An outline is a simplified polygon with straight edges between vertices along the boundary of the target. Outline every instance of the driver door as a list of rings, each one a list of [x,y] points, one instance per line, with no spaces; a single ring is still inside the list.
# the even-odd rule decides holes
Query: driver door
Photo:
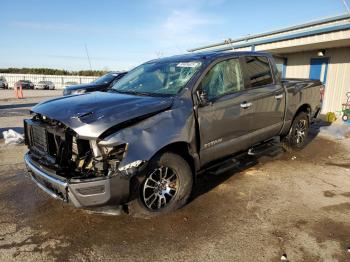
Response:
[[[249,139],[247,136],[251,130],[251,117],[253,114],[252,109],[247,102],[247,97],[244,86],[244,79],[241,68],[241,63],[239,58],[232,58],[217,63],[208,71],[201,82],[200,87],[201,91],[205,93],[209,102],[208,104],[198,108],[198,118],[200,134],[200,156],[201,166],[213,160],[221,158],[244,149],[249,146]]]

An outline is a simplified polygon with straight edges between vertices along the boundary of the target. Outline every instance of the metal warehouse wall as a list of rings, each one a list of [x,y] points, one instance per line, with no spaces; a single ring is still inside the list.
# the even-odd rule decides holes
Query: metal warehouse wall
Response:
[[[350,92],[350,47],[327,49],[325,57],[330,59],[328,67],[325,96],[322,113],[331,112],[338,112],[342,109],[342,105],[346,100],[346,92]],[[285,55],[288,59],[286,71],[286,78],[309,78],[310,70],[310,58],[317,58],[317,51],[311,51],[309,52],[305,52]]]
[[[48,75],[26,74],[12,74],[0,73],[0,76],[4,76],[6,79],[11,89],[14,85],[14,83],[20,80],[27,80],[31,81],[35,84],[39,82],[40,81],[46,80],[47,81],[51,81],[55,84],[55,88],[60,89],[64,88],[66,82],[76,82],[79,84],[87,83],[91,82],[96,79],[97,79],[97,77],[87,76],[75,76],[53,75]]]

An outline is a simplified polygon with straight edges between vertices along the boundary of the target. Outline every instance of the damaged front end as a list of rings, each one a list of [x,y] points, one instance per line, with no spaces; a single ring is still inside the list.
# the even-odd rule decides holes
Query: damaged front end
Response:
[[[90,207],[104,205],[113,205],[122,204],[127,202],[130,194],[130,179],[138,170],[142,166],[143,162],[132,163],[128,166],[119,169],[119,165],[125,155],[128,145],[125,143],[109,145],[103,145],[103,141],[99,141],[96,139],[82,139],[71,129],[59,121],[53,120],[39,114],[35,114],[32,119],[28,119],[24,121],[25,134],[25,141],[29,148],[29,152],[25,156],[25,162],[32,180],[42,189],[55,198],[71,203],[77,207]]]

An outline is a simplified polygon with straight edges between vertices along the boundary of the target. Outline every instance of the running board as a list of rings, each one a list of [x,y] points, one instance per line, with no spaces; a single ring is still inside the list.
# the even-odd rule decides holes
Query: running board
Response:
[[[252,147],[248,151],[248,155],[255,156],[260,156],[264,155],[271,156],[275,156],[283,152],[283,149],[281,145],[279,137],[277,137]]]
[[[234,158],[227,160],[223,162],[222,162],[216,166],[216,165],[211,168],[210,167],[209,173],[213,175],[220,175],[227,172],[231,170],[239,167],[240,163],[239,161]]]
[[[249,166],[253,164],[256,164],[256,158],[251,156],[247,155],[247,151],[243,153],[239,154],[218,163],[203,171],[209,173],[212,175],[220,175],[232,170],[236,169],[240,169],[240,168]]]
[[[257,163],[257,157],[264,156],[262,155],[273,157],[283,152],[283,149],[281,145],[279,136],[254,146],[247,151],[242,152],[238,155],[234,155],[231,157],[221,161],[211,166],[198,172],[202,174],[207,172],[213,175],[220,175],[234,169],[239,169],[243,167],[247,167],[253,164]]]

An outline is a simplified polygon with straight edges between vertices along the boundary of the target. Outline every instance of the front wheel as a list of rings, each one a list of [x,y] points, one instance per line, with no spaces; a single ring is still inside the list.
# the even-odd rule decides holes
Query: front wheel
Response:
[[[346,114],[345,113],[342,117],[342,119],[345,123],[349,118],[347,114]]]
[[[188,200],[192,191],[193,177],[191,169],[187,161],[177,154],[166,152],[155,158],[149,162],[148,166],[145,170],[136,192],[137,198],[128,204],[129,214],[140,217],[148,217],[155,216],[173,211],[182,207]]]
[[[284,140],[284,144],[285,148],[289,149],[289,148],[298,150],[304,148],[307,142],[308,135],[309,131],[309,119],[308,115],[304,112],[300,112],[295,118],[290,129],[289,133],[285,139]]]

